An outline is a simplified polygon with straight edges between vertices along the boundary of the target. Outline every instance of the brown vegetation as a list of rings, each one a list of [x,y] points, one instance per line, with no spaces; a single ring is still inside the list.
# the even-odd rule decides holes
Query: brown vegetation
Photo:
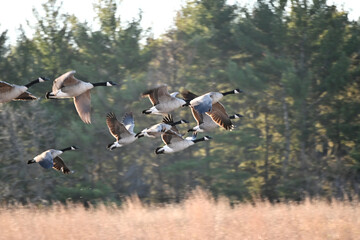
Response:
[[[321,239],[357,239],[360,234],[360,209],[358,203],[340,202],[336,201],[330,204],[324,201],[307,201],[301,204],[292,203],[288,204],[278,204],[272,205],[268,202],[244,203],[231,207],[226,199],[220,199],[216,201],[203,191],[198,191],[180,204],[172,204],[160,206],[147,206],[143,204],[135,197],[128,199],[122,207],[106,206],[102,205],[86,209],[80,205],[54,205],[50,207],[40,207],[30,206],[0,208],[0,239],[138,239],[222,239]]]

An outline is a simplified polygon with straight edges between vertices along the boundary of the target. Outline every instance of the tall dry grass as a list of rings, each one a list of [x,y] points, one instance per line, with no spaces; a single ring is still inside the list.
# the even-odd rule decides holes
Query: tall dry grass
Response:
[[[96,208],[85,209],[80,205],[73,205],[66,207],[58,205],[47,208],[31,207],[0,208],[0,239],[55,239],[157,239],[184,239],[188,240],[197,239],[205,240],[210,239],[274,239],[278,240],[287,239],[360,239],[360,209],[358,203],[334,202],[330,204],[323,201],[307,202],[300,204],[280,204],[272,205],[266,202],[257,202],[255,206],[247,203],[237,205],[232,208],[226,198],[215,201],[203,191],[197,191],[181,204],[172,204],[161,206],[145,206],[135,197],[128,199],[121,208],[100,206]]]

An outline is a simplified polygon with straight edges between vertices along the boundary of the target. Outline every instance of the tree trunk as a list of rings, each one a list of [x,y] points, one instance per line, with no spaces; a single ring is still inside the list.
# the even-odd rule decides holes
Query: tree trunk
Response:
[[[288,165],[290,153],[290,146],[291,142],[290,137],[290,130],[289,117],[288,106],[286,102],[286,95],[285,88],[283,88],[282,96],[283,116],[285,129],[284,133],[285,139],[285,148],[283,164],[282,171],[283,178],[286,178]]]
[[[264,162],[265,160],[264,167],[265,171],[264,174],[265,186],[268,186],[269,164],[269,147],[270,141],[269,130],[268,115],[268,111],[266,108],[265,113],[265,157]],[[267,190],[267,187],[266,188]]]

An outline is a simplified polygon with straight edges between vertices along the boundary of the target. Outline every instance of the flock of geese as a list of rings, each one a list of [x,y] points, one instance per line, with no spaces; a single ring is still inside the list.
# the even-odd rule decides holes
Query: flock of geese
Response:
[[[108,145],[108,149],[112,150],[132,143],[136,140],[142,137],[147,137],[152,138],[161,137],[165,145],[155,149],[155,154],[166,154],[181,151],[199,142],[210,140],[211,136],[205,136],[201,138],[197,138],[197,132],[207,132],[220,127],[226,130],[232,130],[234,127],[231,120],[242,117],[240,114],[228,115],[224,107],[219,101],[225,96],[231,94],[237,94],[243,92],[238,89],[226,92],[209,92],[199,96],[189,91],[185,90],[181,92],[182,98],[176,97],[180,92],[169,93],[167,89],[167,85],[162,85],[144,92],[141,97],[148,97],[152,104],[149,109],[143,110],[142,114],[153,114],[163,116],[162,122],[144,129],[140,132],[134,133],[134,120],[132,112],[126,112],[121,121],[118,120],[115,114],[111,112],[107,114],[106,121],[109,131],[116,141]],[[92,88],[100,86],[113,86],[118,85],[111,81],[95,83],[85,82],[74,77],[75,71],[70,71],[57,78],[53,81],[52,91],[45,94],[46,98],[50,99],[73,98],[76,110],[83,123],[91,124],[91,97],[90,92]],[[32,86],[39,83],[50,81],[48,78],[40,77],[23,86],[12,84],[0,80],[0,103],[5,103],[14,100],[36,100],[37,98],[27,91]],[[28,164],[37,163],[42,167],[46,169],[52,168],[65,174],[72,173],[60,157],[63,152],[79,149],[75,146],[71,146],[60,150],[52,149],[43,152],[27,162]],[[169,113],[179,108],[187,106],[191,108],[192,114],[198,125],[188,130],[188,132],[193,132],[191,137],[186,137],[178,131],[176,125],[190,122],[183,119],[175,122]]]

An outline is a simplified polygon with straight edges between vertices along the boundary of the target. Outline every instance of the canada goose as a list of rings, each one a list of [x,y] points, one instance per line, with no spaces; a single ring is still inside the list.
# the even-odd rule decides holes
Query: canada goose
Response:
[[[118,121],[114,113],[111,112],[107,114],[106,122],[110,132],[116,139],[117,140],[113,143],[109,144],[107,148],[110,150],[129,144],[133,142],[137,139],[134,132],[133,133],[134,123],[134,119],[132,113],[125,113],[125,114],[121,122]]]
[[[12,100],[35,100],[38,99],[26,90],[32,86],[33,85],[42,82],[44,82],[50,80],[44,77],[40,77],[23,86],[12,84],[2,81],[0,81],[0,103],[3,103],[8,102]]]
[[[77,72],[73,70],[66,73],[54,80],[52,88],[52,92],[46,92],[46,99],[69,98],[74,98],[74,103],[77,111],[79,115],[83,122],[87,123],[91,123],[91,119],[90,115],[91,109],[91,101],[90,90],[95,87],[100,86],[111,86],[118,85],[111,81],[95,83],[85,82],[75,78],[74,75]]]
[[[144,136],[153,138],[161,136],[164,132],[168,131],[172,131],[175,133],[179,134],[175,126],[179,124],[188,123],[190,123],[189,122],[183,119],[180,120],[176,122],[174,122],[172,117],[169,113],[168,115],[163,117],[163,121],[162,122],[152,126],[148,128],[143,129],[143,130],[135,135],[135,137],[139,138],[144,137]]]
[[[169,93],[167,89],[167,85],[162,85],[162,86],[146,91],[142,94],[142,97],[149,97],[150,100],[153,106],[149,109],[143,110],[144,115],[145,114],[157,114],[162,115],[172,111],[186,104],[186,102],[182,99],[176,97],[177,93],[179,92],[175,92],[170,94]]]
[[[190,105],[193,116],[197,122],[198,125],[190,130],[188,131],[198,131],[196,132],[208,131],[213,129],[217,126],[214,126],[213,122],[219,126],[227,130],[230,130],[234,128],[233,123],[232,125],[231,119],[228,115],[223,105],[218,101],[215,104],[210,102],[211,106],[210,111],[202,112],[198,111],[196,107],[191,105],[191,101],[195,100],[200,98],[195,94],[187,90],[183,90],[182,94],[186,101],[190,102]],[[222,93],[222,95],[231,94],[231,92],[240,92],[240,90],[234,90],[227,93]],[[239,114],[235,114],[234,119],[242,115]]]
[[[75,146],[71,146],[69,147],[61,150],[51,149],[45,151],[35,157],[27,162],[29,164],[35,163],[39,163],[41,167],[45,168],[46,169],[52,168],[65,174],[69,174],[71,172],[70,170],[59,156],[60,155],[64,152],[67,151],[79,149]]]
[[[183,93],[182,94],[185,99],[187,103],[182,106],[185,106],[187,105],[193,108],[200,113],[210,112],[212,108],[213,104],[217,103],[221,98],[227,95],[232,94],[237,94],[243,92],[243,91],[239,89],[236,89],[231,91],[225,92],[211,92],[198,96],[186,90],[181,92]],[[192,98],[193,99],[189,99],[189,96],[197,96]]]
[[[207,136],[197,139],[196,138],[196,134],[192,136],[194,137],[189,137],[185,138],[185,139],[178,135],[173,133],[172,131],[166,131],[162,136],[162,140],[166,145],[156,148],[155,151],[156,154],[161,154],[177,152],[185,149],[193,145],[198,142],[205,141],[212,139],[211,137]]]

